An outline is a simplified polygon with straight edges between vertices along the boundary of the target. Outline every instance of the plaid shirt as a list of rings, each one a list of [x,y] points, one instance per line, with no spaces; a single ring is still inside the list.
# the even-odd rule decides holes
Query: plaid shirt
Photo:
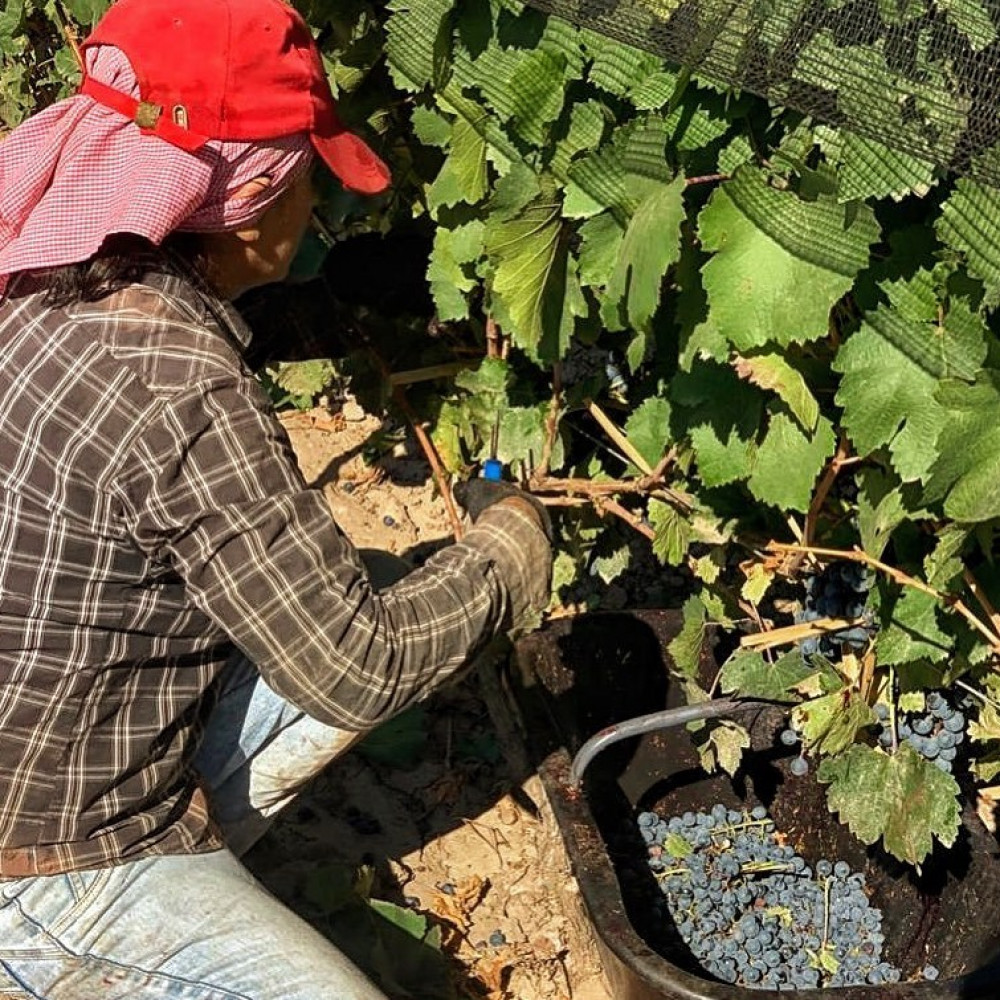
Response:
[[[229,305],[164,268],[102,301],[57,310],[42,303],[42,287],[22,275],[0,306],[0,878],[108,865],[147,854],[195,852],[220,846],[207,803],[190,766],[214,681],[236,643],[277,692],[319,720],[350,730],[367,729],[414,702],[462,666],[510,617],[509,570],[526,556],[515,552],[522,511],[494,507],[465,537],[385,592],[373,594],[355,550],[334,524],[322,493],[305,485],[284,432],[242,356],[248,330]]]

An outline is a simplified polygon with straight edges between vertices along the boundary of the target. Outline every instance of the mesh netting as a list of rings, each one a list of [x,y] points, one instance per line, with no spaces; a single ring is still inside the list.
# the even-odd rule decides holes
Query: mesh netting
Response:
[[[892,149],[993,184],[1000,184],[1000,11],[997,0],[720,0],[529,0],[531,5],[618,40],[654,52],[675,65],[691,68],[699,79],[721,86],[739,88],[880,142]]]

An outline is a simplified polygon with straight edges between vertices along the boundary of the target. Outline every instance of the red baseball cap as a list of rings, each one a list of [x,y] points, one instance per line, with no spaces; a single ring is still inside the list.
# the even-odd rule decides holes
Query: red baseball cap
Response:
[[[79,91],[133,119],[143,129],[185,150],[195,151],[211,140],[253,142],[307,131],[318,154],[347,188],[371,195],[387,188],[391,173],[379,157],[358,137],[342,126],[318,50],[307,26],[296,10],[280,0],[117,0],[81,47],[116,46],[129,59],[139,83],[140,101],[87,76]]]

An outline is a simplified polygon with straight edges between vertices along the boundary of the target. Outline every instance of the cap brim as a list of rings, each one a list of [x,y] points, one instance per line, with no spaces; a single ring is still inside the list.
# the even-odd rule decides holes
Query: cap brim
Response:
[[[322,136],[312,132],[311,139],[318,154],[345,187],[363,194],[377,194],[385,190],[390,184],[391,174],[387,166],[371,149],[367,144],[356,135],[347,131],[336,131],[331,134]]]

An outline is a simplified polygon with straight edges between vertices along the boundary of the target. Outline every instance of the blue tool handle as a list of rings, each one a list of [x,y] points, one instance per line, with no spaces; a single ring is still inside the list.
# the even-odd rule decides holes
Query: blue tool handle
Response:
[[[502,462],[495,458],[489,458],[484,461],[482,471],[482,477],[487,480],[498,482],[502,480],[503,476],[503,467]]]

